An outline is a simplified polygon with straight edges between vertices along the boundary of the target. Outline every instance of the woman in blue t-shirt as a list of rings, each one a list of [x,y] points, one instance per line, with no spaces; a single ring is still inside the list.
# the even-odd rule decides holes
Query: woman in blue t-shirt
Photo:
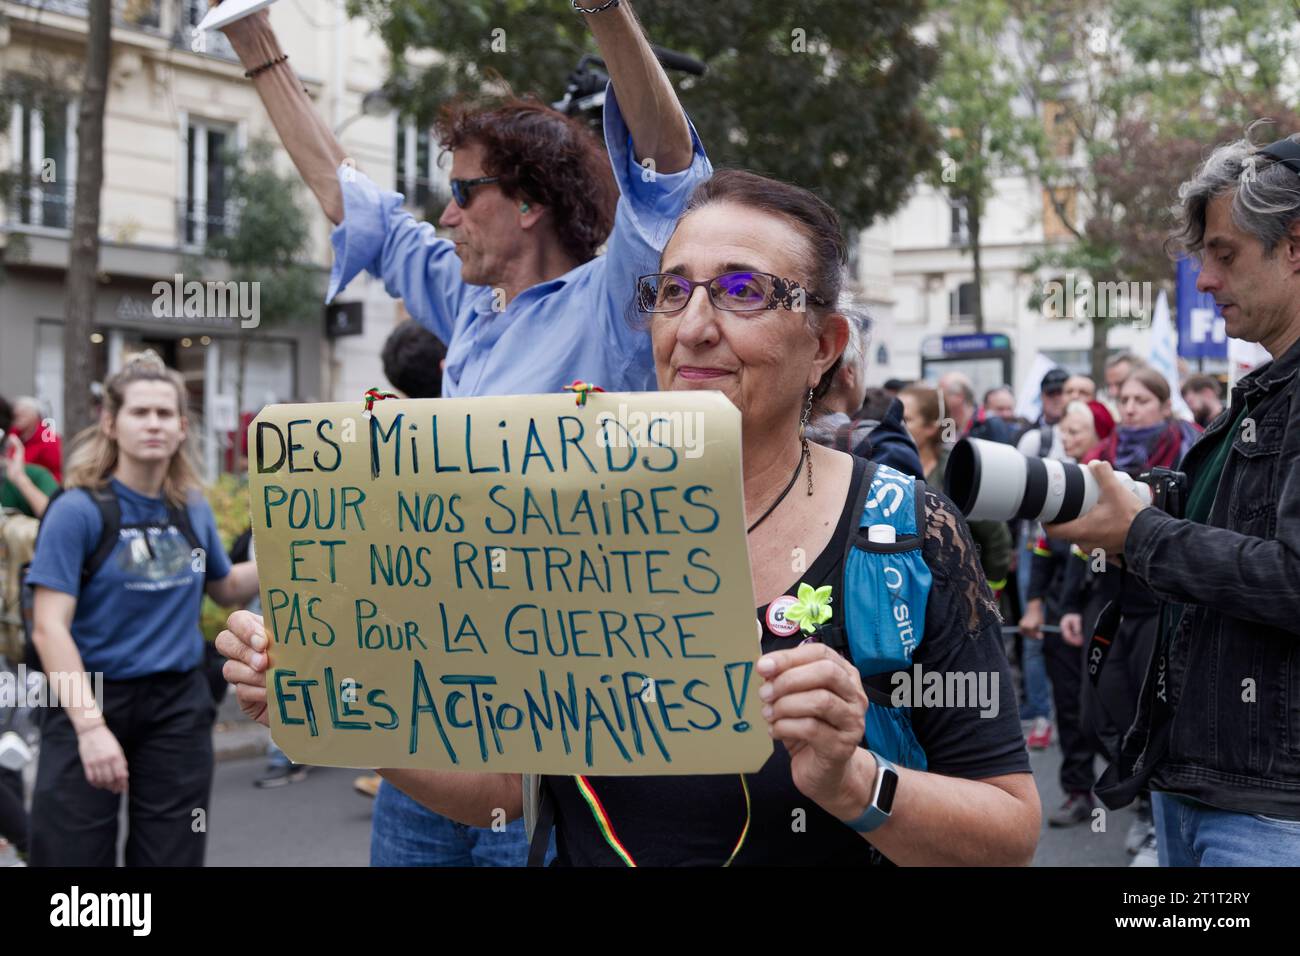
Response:
[[[204,643],[198,622],[204,592],[224,606],[242,606],[257,593],[256,565],[229,564],[190,455],[185,384],[152,352],[144,352],[107,381],[101,421],[78,436],[65,470],[65,492],[51,503],[44,518],[28,580],[35,586],[34,643],[59,704],[45,715],[32,811],[31,861],[34,865],[111,866],[115,863],[121,793],[129,794],[129,832],[125,849],[126,865],[201,865],[204,858],[207,808],[213,771],[211,729],[215,703],[203,669]]]

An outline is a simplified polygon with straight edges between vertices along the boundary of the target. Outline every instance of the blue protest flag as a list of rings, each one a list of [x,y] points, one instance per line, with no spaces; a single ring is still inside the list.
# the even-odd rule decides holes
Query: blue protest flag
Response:
[[[1223,319],[1211,295],[1197,291],[1196,284],[1200,269],[1196,262],[1188,257],[1181,257],[1177,263],[1176,293],[1178,338],[1178,355],[1186,359],[1227,358],[1227,338]]]

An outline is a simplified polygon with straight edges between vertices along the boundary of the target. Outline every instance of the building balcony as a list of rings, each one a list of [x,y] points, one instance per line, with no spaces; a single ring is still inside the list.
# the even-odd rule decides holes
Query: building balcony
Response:
[[[239,213],[237,205],[231,201],[211,204],[186,198],[176,202],[178,245],[193,249],[202,249],[209,239],[229,235],[239,228]]]
[[[18,178],[5,190],[3,221],[6,227],[39,227],[45,229],[65,231],[71,229],[73,206],[75,195],[75,183],[69,180],[46,182],[38,180]]]
[[[208,10],[207,0],[112,0],[114,27],[141,32],[166,41],[171,47],[235,62],[237,58],[224,34],[214,30],[198,35],[194,29]],[[52,14],[83,18],[87,16],[90,0],[7,0],[10,6],[31,9],[34,15],[42,17]]]

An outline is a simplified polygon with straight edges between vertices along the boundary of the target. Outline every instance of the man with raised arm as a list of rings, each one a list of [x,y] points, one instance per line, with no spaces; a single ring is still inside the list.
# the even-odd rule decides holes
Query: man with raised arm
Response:
[[[404,212],[400,195],[382,189],[353,166],[305,93],[262,10],[223,29],[248,72],[288,153],[336,228],[331,236],[335,254],[328,296],[331,300],[362,269],[382,279],[390,294],[401,297],[414,317],[449,345],[442,393],[448,397],[554,392],[578,377],[613,391],[654,387],[648,336],[627,320],[636,277],[656,270],[662,246],[691,191],[712,172],[702,146],[626,0],[612,6],[569,0],[577,15],[587,15],[612,80],[605,103],[604,125],[608,156],[585,125],[531,100],[509,99],[487,111],[445,107],[437,124],[443,147],[452,151],[452,198],[438,222],[452,237],[439,239],[433,227]]]
[[[356,168],[309,101],[262,10],[223,29],[246,68],[288,153],[332,222],[335,256],[327,298],[333,299],[362,269],[382,279],[389,294],[402,298],[409,313],[448,345],[442,392],[445,397],[548,393],[579,378],[613,391],[654,388],[649,336],[629,321],[637,276],[657,271],[661,251],[691,192],[713,172],[702,146],[626,0],[555,0],[588,19],[612,80],[604,105],[605,150],[586,125],[536,102],[511,98],[488,110],[472,111],[449,104],[436,123],[442,147],[451,151],[452,199],[439,220],[450,240],[403,210],[401,195],[382,189]],[[522,819],[499,831],[466,827],[434,814],[386,782],[379,790],[372,827],[371,865],[524,865],[527,850]]]

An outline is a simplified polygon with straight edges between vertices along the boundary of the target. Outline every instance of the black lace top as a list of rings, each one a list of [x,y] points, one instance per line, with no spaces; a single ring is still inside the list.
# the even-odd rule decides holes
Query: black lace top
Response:
[[[924,670],[984,673],[986,686],[996,686],[994,714],[981,717],[981,707],[914,707],[911,720],[932,772],[975,779],[1030,770],[1000,633],[1001,620],[964,520],[947,498],[927,488],[924,558],[934,577],[926,611],[925,636],[912,661]],[[623,844],[639,866],[720,866],[729,856],[746,821],[744,790],[737,774],[687,776],[587,777]],[[794,786],[786,747],[778,742],[760,772],[746,776],[752,808],[749,834],[733,865],[869,865],[886,862],[865,839],[825,812]],[[603,836],[573,777],[545,777],[555,807],[557,834],[557,865],[625,865]],[[866,463],[857,459],[847,499],[832,541],[813,561],[801,583],[839,585],[846,536],[854,525],[850,512]],[[805,636],[783,620],[778,599],[756,610],[763,653],[798,645]],[[794,596],[797,583],[786,594]]]

